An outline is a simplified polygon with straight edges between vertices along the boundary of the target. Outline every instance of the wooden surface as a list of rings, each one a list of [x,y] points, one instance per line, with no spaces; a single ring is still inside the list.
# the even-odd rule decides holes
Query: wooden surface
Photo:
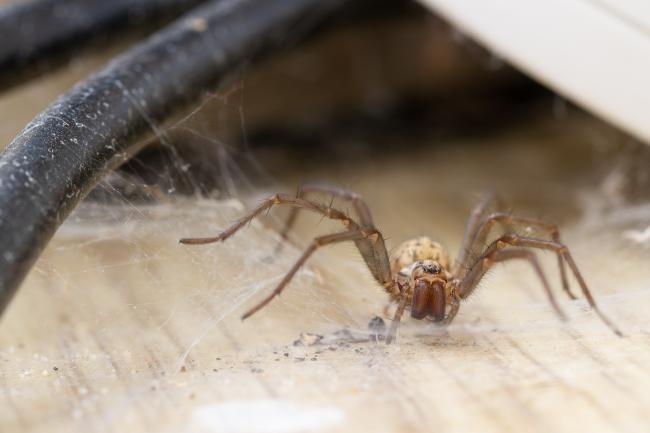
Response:
[[[326,233],[339,227],[306,216],[282,255],[272,256],[280,210],[246,229],[225,244],[197,247],[178,245],[179,237],[214,234],[272,188],[227,201],[176,198],[152,206],[122,201],[118,204],[86,204],[62,227],[0,323],[0,432],[290,432],[294,431],[455,432],[637,432],[646,431],[650,401],[650,345],[647,313],[650,301],[647,235],[648,207],[621,204],[615,178],[594,176],[595,157],[574,144],[595,131],[592,125],[556,120],[532,130],[525,128],[481,138],[447,141],[426,150],[389,156],[378,154],[371,164],[344,163],[292,171],[275,167],[289,192],[306,172],[317,178],[338,181],[365,194],[390,247],[410,237],[428,233],[456,250],[464,221],[478,191],[491,187],[504,191],[520,212],[560,219],[563,233],[601,306],[627,334],[618,339],[587,309],[584,300],[570,301],[560,296],[571,322],[563,324],[556,319],[529,268],[518,264],[503,266],[490,275],[466,304],[446,333],[409,319],[403,324],[397,344],[351,341],[341,330],[347,327],[353,336],[365,335],[369,319],[382,312],[386,297],[374,284],[351,245],[320,250],[278,301],[243,323],[238,316],[279,280],[308,241],[307,233]],[[303,332],[324,336],[317,345],[293,345]],[[544,263],[559,294],[559,285],[553,257],[544,256]]]

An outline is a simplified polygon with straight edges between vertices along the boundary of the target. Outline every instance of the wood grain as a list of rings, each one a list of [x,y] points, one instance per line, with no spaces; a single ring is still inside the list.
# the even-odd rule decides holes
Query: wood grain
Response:
[[[650,297],[647,247],[631,241],[628,230],[636,230],[647,215],[642,206],[608,208],[609,199],[599,186],[580,183],[593,168],[587,157],[570,158],[566,124],[553,123],[528,134],[524,145],[521,131],[498,134],[480,146],[470,140],[458,140],[399,157],[377,158],[370,164],[329,166],[309,174],[349,185],[366,196],[390,247],[414,235],[430,234],[455,249],[474,194],[490,184],[505,190],[520,212],[561,218],[563,234],[602,307],[627,334],[618,339],[589,311],[584,301],[560,298],[571,319],[566,325],[557,320],[529,268],[512,264],[494,271],[462,309],[446,333],[410,319],[404,322],[397,344],[387,346],[380,341],[353,342],[339,335],[343,327],[358,335],[367,334],[367,321],[382,312],[386,297],[374,283],[351,245],[320,250],[281,297],[244,323],[239,316],[279,280],[314,233],[326,233],[339,227],[313,217],[305,217],[284,254],[272,257],[281,209],[220,245],[179,246],[179,237],[214,234],[270,190],[259,191],[240,200],[220,201],[175,198],[172,202],[149,205],[126,202],[116,205],[86,203],[62,228],[32,272],[0,325],[0,430],[10,432],[168,432],[305,431],[272,424],[287,414],[258,410],[263,404],[283,402],[323,427],[322,431],[575,432],[643,431],[647,426],[650,350],[647,314]],[[242,404],[248,415],[227,423],[223,402]],[[303,332],[325,336],[318,345],[293,345]],[[553,255],[542,257],[558,295],[560,291]],[[303,173],[296,171],[281,177],[289,191]],[[505,157],[519,163],[489,170]],[[337,414],[326,423],[318,414]]]

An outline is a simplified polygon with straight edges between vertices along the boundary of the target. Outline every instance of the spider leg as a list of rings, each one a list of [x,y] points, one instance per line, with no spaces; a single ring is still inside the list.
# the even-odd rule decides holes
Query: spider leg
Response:
[[[369,208],[360,195],[354,192],[324,183],[309,182],[301,185],[298,189],[296,197],[304,199],[307,194],[320,193],[329,194],[333,197],[337,197],[351,202],[355,210],[362,227],[374,227],[373,220]],[[300,209],[296,207],[291,210],[280,235],[282,240],[276,247],[275,252],[277,253],[281,251],[284,241],[288,239],[288,234],[295,223]]]
[[[466,224],[460,250],[459,251],[458,256],[454,264],[454,268],[452,272],[456,274],[467,266],[467,262],[471,260],[470,253],[474,244],[474,239],[482,221],[485,215],[493,204],[499,200],[494,193],[487,193],[482,198],[478,204],[472,210]]]
[[[322,205],[300,198],[284,194],[275,194],[267,199],[246,215],[235,222],[218,235],[214,237],[196,238],[182,238],[179,243],[195,245],[200,244],[206,244],[226,240],[253,219],[268,210],[275,205],[291,205],[318,213],[331,219],[338,220],[350,231],[360,230],[361,226],[342,212],[334,208]],[[390,264],[383,237],[380,232],[373,227],[363,227],[372,232],[371,239],[362,238],[356,239],[355,243],[374,278],[385,288],[392,283]]]
[[[286,194],[276,194],[266,199],[250,212],[235,222],[215,237],[193,238],[182,238],[179,242],[185,244],[206,244],[220,241],[224,241],[235,233],[256,217],[268,210],[275,205],[281,205],[285,204],[292,205],[318,213],[333,219],[339,220],[347,227],[351,229],[359,228],[358,224],[341,212],[333,208],[320,205],[307,200],[290,196]]]
[[[407,304],[408,298],[405,296],[403,296],[395,312],[393,320],[390,328],[388,333],[386,337],[386,343],[390,345],[395,338],[400,324],[401,318],[405,310]]]
[[[531,250],[515,249],[510,249],[504,250],[494,249],[484,254],[475,264],[459,285],[461,297],[466,298],[471,294],[476,287],[478,283],[489,269],[497,263],[515,259],[524,259],[528,261],[535,271],[553,308],[561,320],[567,320],[567,317],[560,307],[552,291],[539,263],[535,254]]]
[[[317,193],[326,194],[330,194],[332,198],[337,197],[351,202],[359,219],[359,226],[366,228],[374,228],[374,224],[370,210],[360,194],[329,184],[317,182],[310,182],[300,186],[297,193],[297,198],[303,198],[308,194],[313,194]],[[392,284],[390,265],[388,254],[384,243],[384,239],[378,231],[379,238],[375,241],[361,240],[356,241],[355,243],[365,261],[373,276],[384,288]],[[282,250],[283,241],[287,239],[288,234],[295,222],[301,207],[294,207],[289,216],[281,233],[282,240],[275,249],[275,254],[277,254]],[[355,228],[349,227],[350,231]]]
[[[489,233],[496,223],[500,223],[508,228],[518,225],[530,226],[534,226],[548,233],[553,241],[557,243],[561,243],[559,230],[556,224],[539,219],[514,216],[510,213],[498,212],[489,215],[483,219],[477,230],[471,243],[473,248],[480,247],[484,245]],[[578,298],[571,292],[569,285],[564,261],[561,253],[557,252],[558,265],[563,289],[569,298],[574,299]],[[468,270],[467,268],[468,262],[457,271],[461,279]]]
[[[242,321],[254,314],[265,306],[281,293],[296,273],[313,253],[320,247],[331,244],[348,241],[353,241],[361,239],[368,239],[379,233],[376,229],[359,229],[356,230],[322,236],[315,238],[276,287],[273,292],[252,308],[245,313],[242,317]]]
[[[459,310],[460,304],[460,298],[454,291],[451,302],[450,310],[447,316],[443,320],[440,324],[443,326],[445,326],[451,323],[457,314]]]
[[[524,237],[513,233],[503,235],[488,246],[485,251],[470,269],[467,275],[463,280],[465,283],[461,283],[459,294],[462,299],[465,299],[475,288],[480,278],[472,278],[475,282],[469,285],[470,275],[475,274],[475,269],[485,266],[484,261],[491,259],[493,260],[496,255],[495,251],[499,251],[509,246],[547,250],[559,253],[566,262],[577,280],[586,299],[589,304],[599,317],[603,323],[607,325],[616,335],[623,336],[622,332],[613,323],[598,307],[584,279],[572,257],[567,247],[563,244],[558,242],[534,238]]]

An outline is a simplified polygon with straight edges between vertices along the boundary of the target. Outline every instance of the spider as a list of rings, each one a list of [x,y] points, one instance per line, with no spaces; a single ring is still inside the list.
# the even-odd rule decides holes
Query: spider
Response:
[[[341,242],[351,241],[355,243],[372,275],[388,294],[391,302],[397,305],[386,340],[389,344],[394,338],[404,311],[408,309],[414,319],[423,319],[443,325],[450,324],[459,311],[461,301],[469,297],[488,270],[497,263],[517,259],[525,260],[530,264],[537,276],[554,311],[564,321],[567,317],[558,304],[533,250],[538,249],[553,251],[557,256],[563,290],[569,298],[576,299],[569,286],[565,264],[569,267],[589,304],[599,317],[615,334],[622,336],[621,332],[598,307],[567,247],[561,242],[557,225],[539,219],[519,217],[506,212],[489,212],[492,206],[498,203],[493,193],[486,195],[472,211],[466,225],[460,250],[454,264],[450,264],[449,255],[442,245],[425,236],[406,241],[389,257],[382,234],[375,226],[369,208],[361,196],[353,192],[323,183],[308,183],[300,186],[296,196],[278,193],[265,200],[258,206],[215,237],[180,239],[182,244],[206,244],[226,240],[253,219],[276,205],[289,205],[293,207],[281,234],[282,241],[286,240],[300,210],[305,209],[341,222],[346,230],[342,232],[316,237],[272,292],[242,316],[242,321],[258,312],[282,292],[310,256],[320,247]],[[314,194],[326,194],[350,202],[356,214],[357,221],[334,207],[320,204],[305,197]],[[547,234],[548,239],[518,235],[514,230],[517,226],[536,229]],[[504,234],[485,246],[490,232],[498,222],[506,229]]]

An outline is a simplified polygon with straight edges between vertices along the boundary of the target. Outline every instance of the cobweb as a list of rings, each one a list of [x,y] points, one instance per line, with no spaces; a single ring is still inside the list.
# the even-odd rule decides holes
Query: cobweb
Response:
[[[381,304],[381,293],[373,284],[359,259],[350,248],[340,248],[352,261],[338,264],[334,273],[327,268],[333,254],[319,254],[297,274],[290,290],[266,310],[244,324],[239,321],[242,312],[277,284],[310,240],[292,238],[297,242],[285,244],[282,255],[273,255],[280,240],[275,229],[287,212],[280,209],[250,224],[229,242],[204,246],[184,246],[177,242],[182,237],[215,235],[267,195],[278,190],[291,191],[296,185],[285,186],[266,171],[261,161],[252,156],[246,142],[245,120],[243,116],[243,80],[222,92],[206,95],[206,101],[190,114],[169,126],[156,128],[159,142],[156,149],[137,158],[124,169],[111,174],[79,207],[61,228],[31,274],[24,287],[25,297],[44,297],[51,310],[45,311],[38,332],[64,332],[69,323],[79,324],[98,341],[106,341],[107,347],[130,347],[122,352],[112,348],[109,357],[145,351],[170,352],[173,364],[164,367],[176,371],[192,360],[195,350],[243,344],[243,330],[252,342],[289,342],[298,337],[300,329],[322,330],[324,324],[332,329],[342,326],[363,327],[371,315],[358,315],[346,302],[358,285],[372,287],[367,296],[373,307]],[[221,116],[220,111],[236,119],[240,144],[236,145],[209,134],[215,126],[206,124]],[[336,226],[305,215],[304,220],[319,232],[341,230]],[[266,330],[269,315],[282,315],[283,320]],[[23,312],[18,298],[15,315]],[[205,160],[209,161],[209,169],[202,169]],[[188,152],[187,139],[194,140]]]

